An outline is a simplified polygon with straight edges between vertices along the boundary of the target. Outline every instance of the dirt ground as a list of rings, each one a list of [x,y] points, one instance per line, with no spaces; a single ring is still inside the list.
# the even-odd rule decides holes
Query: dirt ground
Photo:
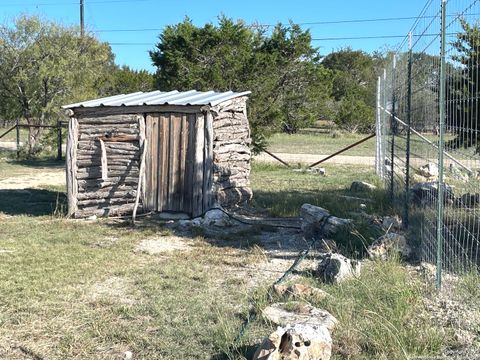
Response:
[[[24,189],[33,188],[38,188],[46,185],[51,186],[60,186],[65,185],[66,180],[65,175],[65,170],[56,169],[45,172],[38,172],[27,175],[17,176],[5,179],[0,181],[0,190]]]

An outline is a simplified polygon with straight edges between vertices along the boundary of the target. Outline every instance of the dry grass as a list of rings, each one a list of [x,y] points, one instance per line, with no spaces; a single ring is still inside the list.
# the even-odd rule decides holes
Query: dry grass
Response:
[[[278,274],[278,259],[271,258],[259,238],[260,229],[240,232],[214,241],[203,237],[174,233],[161,222],[142,222],[135,229],[121,222],[101,221],[93,222],[65,220],[55,196],[43,199],[46,205],[36,212],[29,210],[39,194],[31,193],[28,198],[16,199],[14,194],[9,194],[8,205],[0,198],[0,280],[0,359],[34,358],[55,359],[120,359],[124,351],[131,351],[136,359],[245,359],[262,337],[272,330],[271,325],[258,320],[249,329],[237,351],[229,352],[229,347],[237,333],[252,300],[259,309],[265,306],[265,288]],[[424,289],[398,262],[390,263],[374,263],[363,272],[361,278],[337,287],[323,286],[314,277],[301,280],[324,288],[333,297],[314,304],[331,311],[341,322],[335,335],[335,359],[400,359],[405,355],[437,355],[442,346],[451,340],[428,317],[418,322],[414,315],[423,311],[421,300]],[[301,201],[316,203],[332,209],[336,215],[346,214],[353,205],[339,204],[337,195],[349,193],[346,188],[352,179],[374,180],[370,172],[357,167],[330,167],[327,179],[270,166],[254,166],[253,181],[257,203],[268,208],[273,214],[294,214]],[[175,235],[175,244],[186,244],[188,251],[161,252],[153,255],[138,250],[141,241],[171,241]],[[370,205],[369,211],[383,210],[382,197]],[[469,279],[465,286],[470,294],[477,284]],[[294,193],[292,180],[299,180]],[[63,189],[49,189],[50,195]]]

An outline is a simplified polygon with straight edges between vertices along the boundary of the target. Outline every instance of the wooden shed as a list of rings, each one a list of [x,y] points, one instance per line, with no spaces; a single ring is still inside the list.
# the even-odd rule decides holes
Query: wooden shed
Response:
[[[69,215],[74,217],[101,216],[127,214],[137,209],[145,211],[185,213],[194,218],[217,206],[227,207],[250,200],[252,194],[249,183],[251,152],[249,146],[251,141],[246,109],[247,95],[251,92],[201,92],[193,90],[182,92],[177,91],[163,92],[159,91],[125,94],[63,106],[70,117],[66,156],[68,209]]]

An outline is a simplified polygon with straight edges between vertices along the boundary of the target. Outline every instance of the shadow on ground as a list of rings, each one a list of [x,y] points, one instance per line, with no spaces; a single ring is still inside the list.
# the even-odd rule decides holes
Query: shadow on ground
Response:
[[[0,212],[9,215],[17,215],[40,216],[56,214],[57,215],[62,215],[66,213],[66,198],[65,194],[66,193],[41,189],[7,189],[9,190],[0,189]]]

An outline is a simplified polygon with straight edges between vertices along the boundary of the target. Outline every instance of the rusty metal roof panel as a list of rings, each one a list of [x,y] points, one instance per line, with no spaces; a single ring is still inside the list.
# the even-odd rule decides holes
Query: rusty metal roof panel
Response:
[[[193,90],[180,92],[176,90],[165,92],[156,90],[149,92],[137,92],[128,94],[124,94],[96,99],[62,106],[65,109],[70,109],[80,107],[118,106],[131,106],[154,105],[177,105],[181,106],[196,105],[207,105],[214,106],[231,99],[238,97],[247,95],[251,93],[250,91],[240,92],[226,91],[228,92],[219,92],[209,91],[205,92]]]

